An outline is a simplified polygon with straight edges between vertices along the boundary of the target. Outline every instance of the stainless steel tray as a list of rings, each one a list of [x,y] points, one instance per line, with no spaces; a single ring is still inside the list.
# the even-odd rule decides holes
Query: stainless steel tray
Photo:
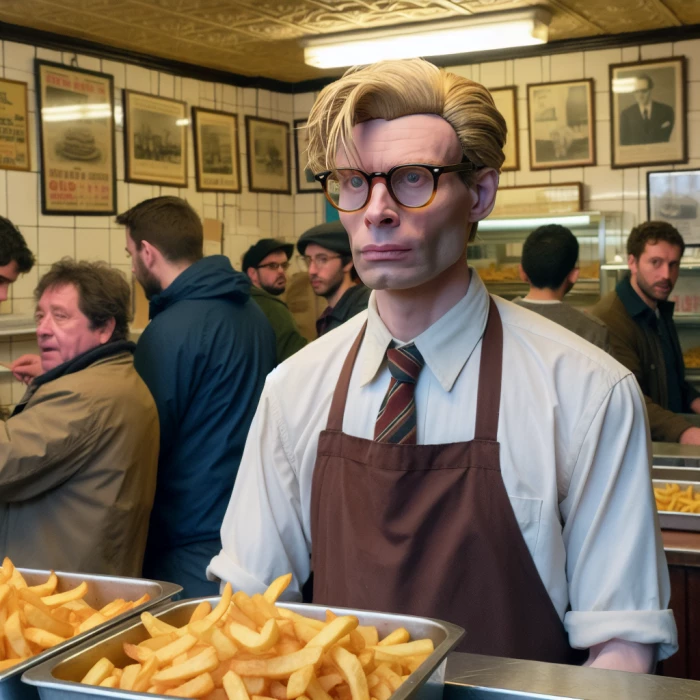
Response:
[[[136,600],[146,593],[152,597],[148,602],[131,611],[126,612],[105,623],[74,637],[23,662],[5,671],[0,673],[0,700],[37,700],[38,695],[35,689],[21,683],[21,676],[23,672],[70,648],[74,647],[141,612],[161,604],[170,599],[182,590],[180,586],[170,583],[140,579],[55,571],[58,577],[57,593],[77,587],[83,580],[88,583],[89,590],[84,600],[93,607],[99,609],[116,598]],[[36,585],[45,581],[51,572],[47,570],[24,569],[17,567],[29,585]]]
[[[659,520],[661,529],[700,532],[700,514],[694,513],[684,513],[668,511],[659,511]],[[700,493],[700,483],[693,481],[684,481],[676,479],[658,479],[654,478],[653,483],[654,487],[663,487],[669,483],[677,483],[682,490],[689,486],[693,486],[693,493]]]
[[[93,700],[97,698],[116,698],[120,700],[142,698],[142,693],[84,685],[78,682],[100,657],[107,656],[115,665],[122,666],[133,662],[123,652],[123,642],[138,644],[149,636],[140,621],[132,619],[118,628],[110,630],[99,637],[27,671],[22,680],[26,683],[37,687],[42,700]],[[357,616],[363,625],[375,625],[382,637],[398,627],[405,627],[414,639],[431,638],[436,649],[428,658],[399,688],[392,696],[392,700],[441,700],[445,679],[446,657],[463,636],[465,630],[453,624],[427,618],[331,607],[337,614],[349,614]],[[175,627],[186,624],[195,608],[204,599],[215,605],[219,597],[182,601],[164,605],[152,613]],[[315,619],[325,619],[325,612],[330,606],[278,603],[278,605]],[[152,694],[147,697],[163,697],[172,700],[171,696],[160,696]]]

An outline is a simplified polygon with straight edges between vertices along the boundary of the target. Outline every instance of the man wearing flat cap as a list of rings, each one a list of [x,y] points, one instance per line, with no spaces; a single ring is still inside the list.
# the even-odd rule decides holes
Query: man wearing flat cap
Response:
[[[342,325],[346,321],[367,308],[370,290],[360,282],[354,269],[349,239],[347,232],[338,220],[317,225],[305,232],[298,240],[297,247],[307,267],[311,284],[315,294],[326,299],[328,306],[316,323],[318,337]]]
[[[287,280],[286,273],[294,246],[275,239],[261,239],[244,254],[242,261],[243,270],[252,282],[251,296],[265,314],[275,333],[277,363],[279,364],[306,345],[307,341],[300,333],[289,309],[280,296],[285,292]]]

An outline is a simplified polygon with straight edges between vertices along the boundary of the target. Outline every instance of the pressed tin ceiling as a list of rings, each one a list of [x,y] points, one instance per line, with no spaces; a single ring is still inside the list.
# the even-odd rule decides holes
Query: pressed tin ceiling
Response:
[[[641,31],[700,23],[700,0],[278,0],[0,0],[0,21],[87,40],[119,48],[239,74],[295,82],[332,74],[305,65],[298,39],[308,36],[505,10],[536,5],[548,7],[552,14],[550,41]]]

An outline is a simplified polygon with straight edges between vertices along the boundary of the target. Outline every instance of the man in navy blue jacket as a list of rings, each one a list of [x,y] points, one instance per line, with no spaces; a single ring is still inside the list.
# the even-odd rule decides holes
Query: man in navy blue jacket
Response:
[[[219,531],[235,479],[245,442],[266,376],[275,366],[275,335],[263,313],[250,297],[248,277],[234,270],[226,256],[203,257],[203,234],[201,220],[187,202],[175,197],[158,197],[143,202],[117,217],[117,222],[126,226],[126,247],[132,259],[132,271],[150,299],[149,315],[151,320],[138,342],[134,359],[135,367],[152,393],[158,409],[161,430],[158,478],[144,564],[145,577],[172,581],[184,586],[183,598],[217,594],[218,584],[206,580],[205,568],[221,547]]]

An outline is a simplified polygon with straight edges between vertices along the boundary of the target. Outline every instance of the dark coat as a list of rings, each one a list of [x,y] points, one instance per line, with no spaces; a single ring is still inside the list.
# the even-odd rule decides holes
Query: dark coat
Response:
[[[150,301],[150,322],[138,342],[134,360],[135,367],[153,394],[159,413],[161,433],[158,479],[150,527],[148,547],[164,548],[217,538],[237,473],[248,430],[267,374],[275,367],[275,336],[262,311],[250,298],[250,282],[244,274],[234,271],[226,256],[209,256],[195,263],[181,273],[172,284]]]
[[[637,145],[666,142],[670,140],[674,125],[675,119],[674,109],[670,106],[660,102],[652,102],[650,118],[645,121],[642,117],[640,109],[636,103],[623,111],[620,116],[620,145]]]

